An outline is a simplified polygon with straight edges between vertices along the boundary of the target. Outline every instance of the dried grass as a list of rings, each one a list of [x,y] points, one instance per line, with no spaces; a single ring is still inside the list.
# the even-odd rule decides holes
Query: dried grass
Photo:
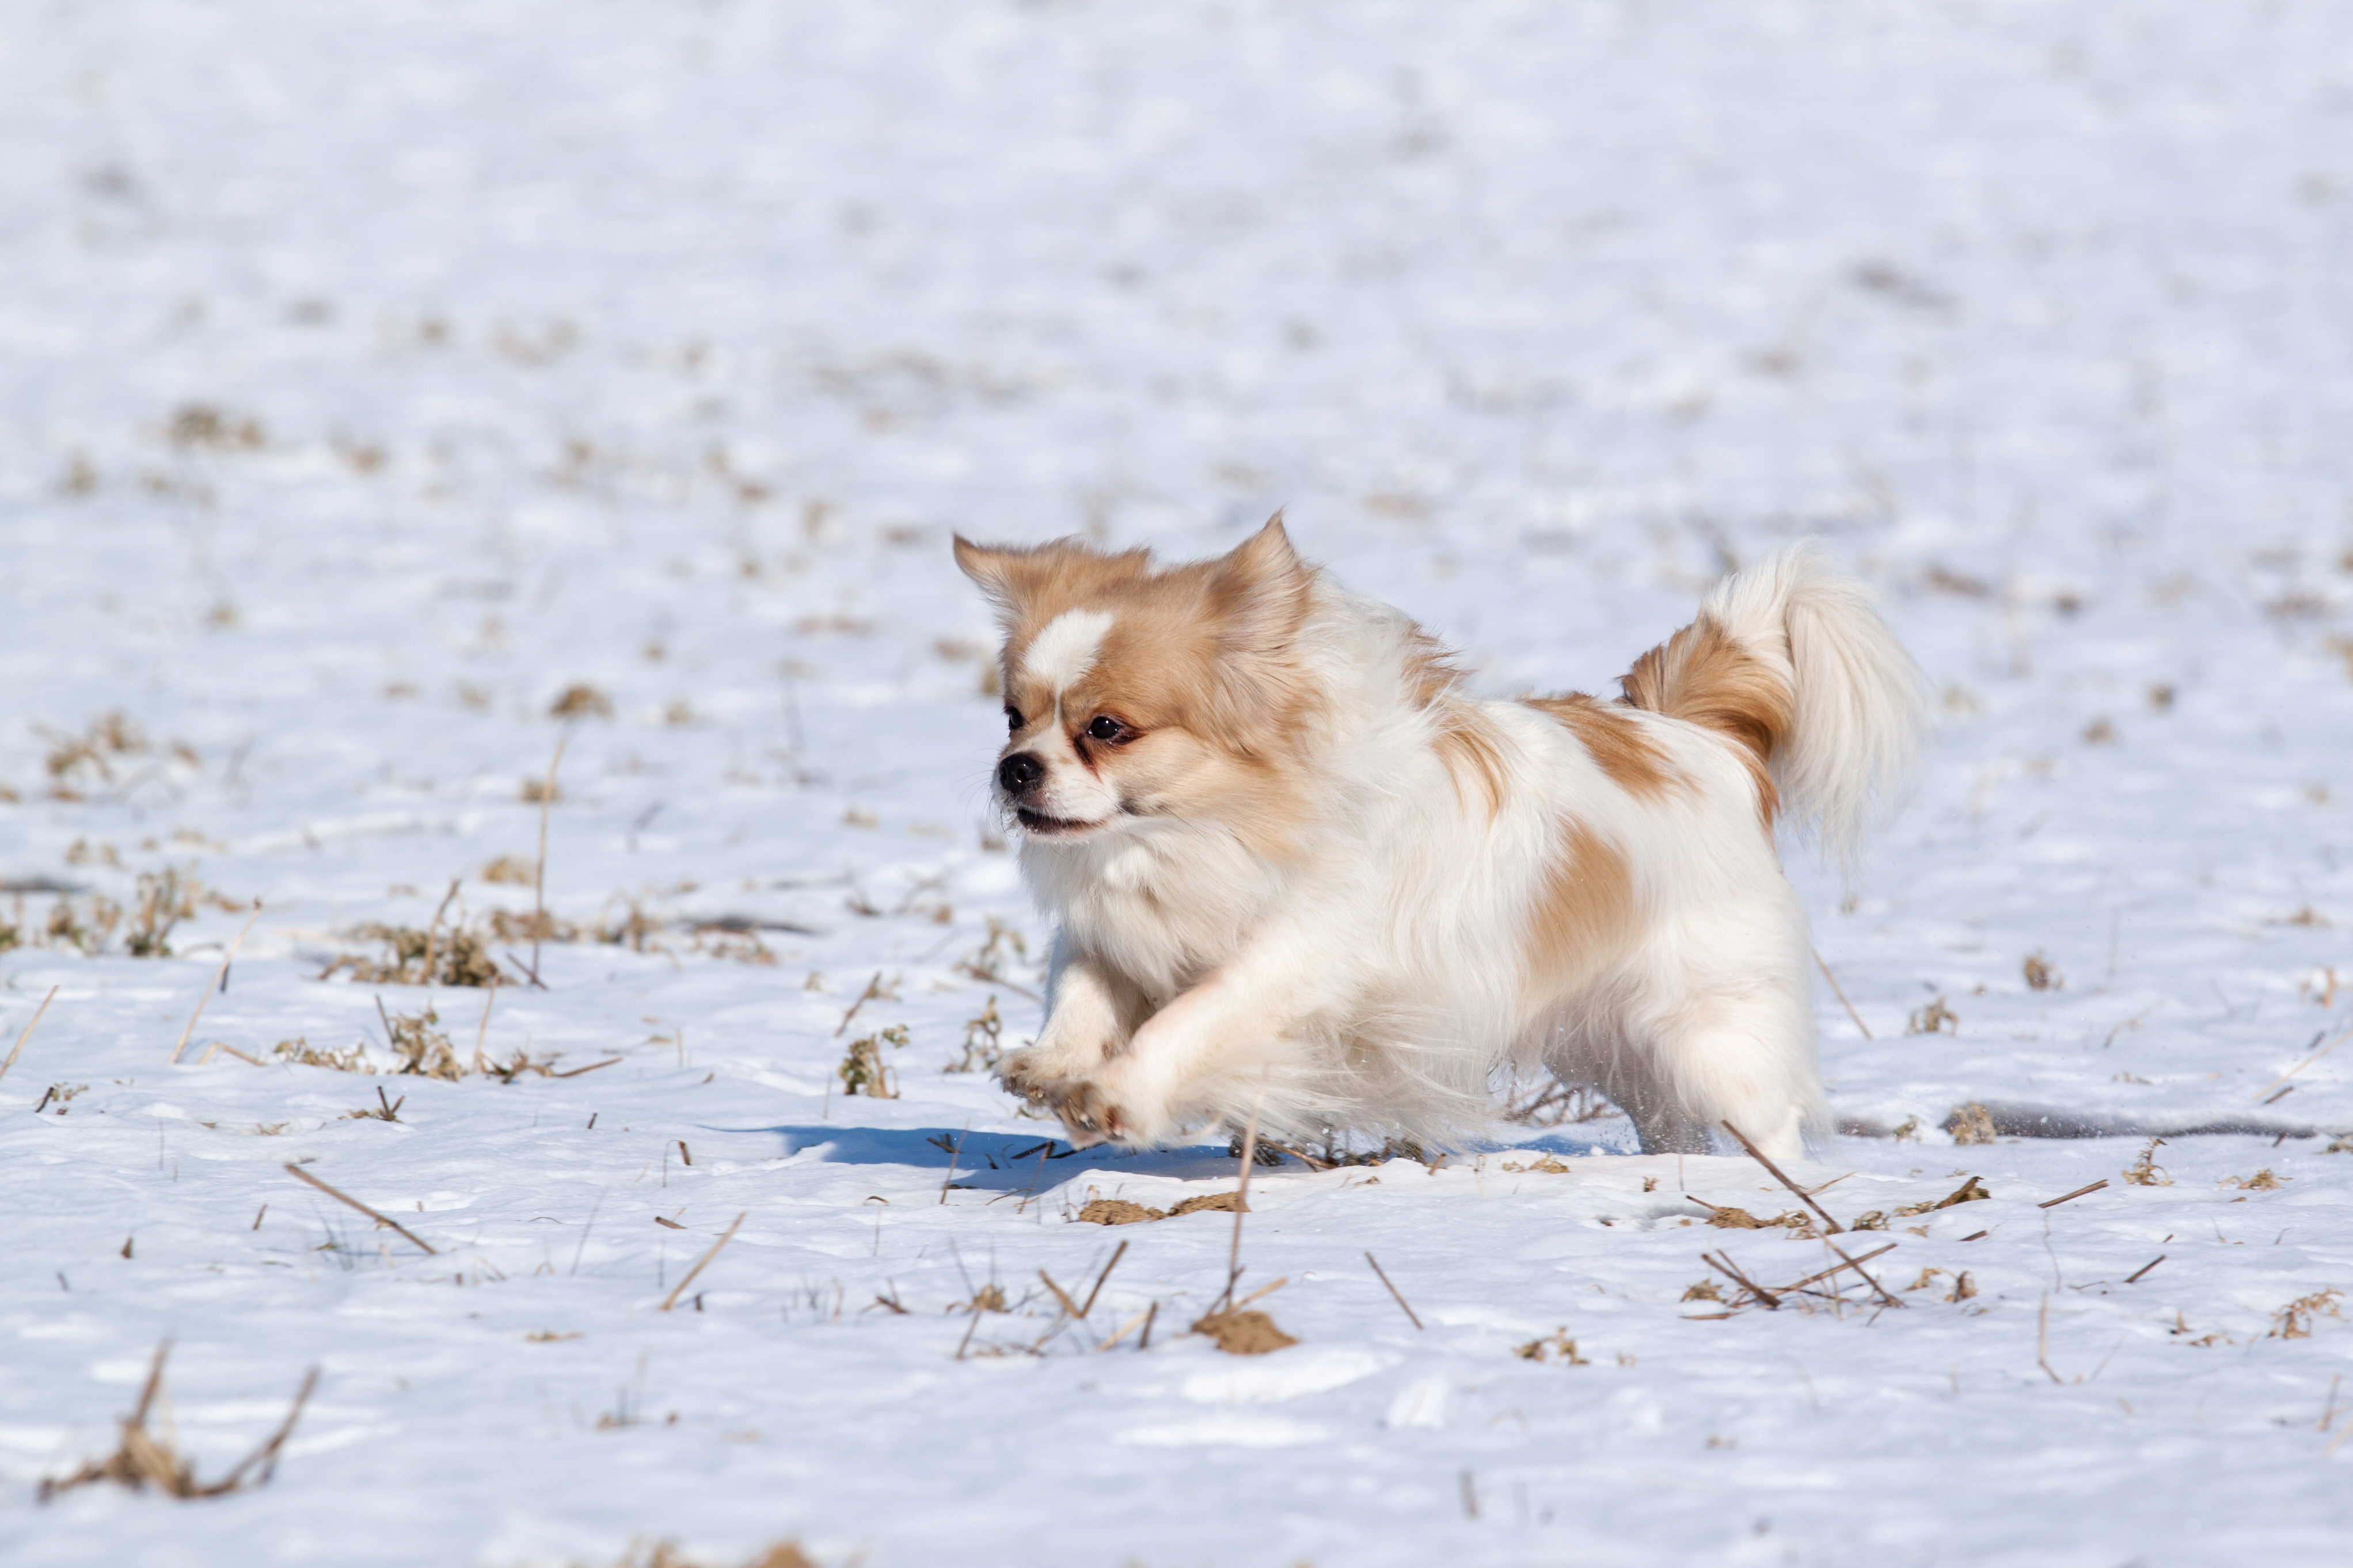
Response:
[[[2341,1303],[2342,1291],[2333,1289],[2327,1289],[2301,1298],[2285,1305],[2274,1314],[2273,1326],[2267,1337],[2284,1339],[2310,1338],[2316,1319],[2322,1316],[2342,1320]]]
[[[965,1021],[965,1033],[962,1058],[943,1068],[946,1073],[969,1073],[976,1070],[994,1071],[1002,1058],[1001,1036],[1002,1021],[997,1010],[996,995],[990,994],[978,1016]]]
[[[151,1433],[146,1423],[162,1389],[170,1341],[160,1343],[135,1409],[121,1424],[121,1436],[116,1451],[102,1460],[89,1462],[69,1477],[43,1479],[36,1496],[45,1504],[58,1494],[89,1484],[110,1480],[138,1491],[150,1487],[182,1500],[216,1497],[266,1484],[273,1476],[277,1458],[320,1378],[315,1367],[306,1376],[279,1429],[219,1479],[208,1483],[198,1480],[192,1461],[178,1453],[172,1436]]]
[[[491,987],[506,982],[480,938],[461,929],[442,932],[411,927],[368,923],[351,929],[349,938],[380,943],[385,950],[381,959],[348,955],[332,960],[317,976],[322,980],[345,973],[359,984]]]
[[[1990,1144],[1998,1141],[1998,1132],[1989,1109],[1978,1101],[1971,1101],[1951,1112],[1942,1125],[1957,1145]]]
[[[909,1042],[908,1028],[903,1025],[894,1025],[850,1043],[836,1072],[843,1084],[845,1097],[898,1098],[898,1089],[892,1085],[887,1064],[881,1049],[886,1044],[896,1049],[906,1047]]]
[[[1974,1174],[1965,1177],[1960,1186],[1941,1199],[1923,1204],[1899,1206],[1894,1212],[1899,1217],[1910,1217],[1931,1213],[1968,1202],[1989,1200],[1991,1194]]]
[[[1589,1365],[1589,1362],[1578,1353],[1577,1341],[1567,1336],[1565,1326],[1550,1336],[1531,1341],[1514,1347],[1514,1353],[1518,1358],[1542,1363],[1556,1360],[1564,1365]]]
[[[1948,1006],[1947,995],[1940,994],[1926,1005],[1909,1015],[1905,1031],[1907,1037],[1943,1033],[1957,1033],[1959,1018]]]
[[[2167,1142],[2163,1138],[2151,1138],[2132,1166],[2121,1173],[2122,1179],[2129,1184],[2147,1186],[2168,1186],[2174,1184],[2165,1168],[2154,1163],[2154,1151]]]

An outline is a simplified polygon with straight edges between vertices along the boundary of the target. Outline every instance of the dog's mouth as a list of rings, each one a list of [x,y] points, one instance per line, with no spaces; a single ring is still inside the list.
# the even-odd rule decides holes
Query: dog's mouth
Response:
[[[1025,830],[1034,836],[1050,837],[1076,837],[1101,827],[1103,823],[1060,818],[1026,808],[1017,808],[1016,817]]]

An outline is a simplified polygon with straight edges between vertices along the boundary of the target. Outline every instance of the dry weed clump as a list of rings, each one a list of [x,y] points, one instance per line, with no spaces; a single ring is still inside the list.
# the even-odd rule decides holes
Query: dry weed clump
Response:
[[[1940,994],[1927,1005],[1909,1015],[1905,1033],[1910,1037],[1942,1033],[1957,1033],[1959,1018],[1948,1006],[1947,995]]]
[[[147,1419],[162,1386],[170,1342],[160,1344],[136,1407],[121,1425],[121,1438],[115,1452],[102,1460],[89,1462],[69,1477],[43,1479],[36,1495],[44,1504],[61,1492],[100,1481],[112,1481],[138,1491],[150,1486],[182,1500],[215,1497],[266,1484],[272,1478],[277,1458],[320,1378],[316,1367],[308,1373],[279,1430],[217,1480],[208,1483],[198,1480],[191,1461],[178,1453],[170,1436],[158,1436],[148,1429]]]
[[[1075,1217],[1081,1222],[1112,1226],[1156,1221],[1167,1217],[1167,1211],[1124,1200],[1098,1198],[1086,1203]]]
[[[2274,1314],[2274,1324],[2266,1338],[2298,1339],[2311,1337],[2315,1320],[2323,1315],[2342,1321],[2341,1304],[2342,1291],[2328,1289],[2301,1298],[2285,1305]]]
[[[2064,978],[2042,952],[2038,952],[2026,957],[2022,966],[2023,976],[2030,988],[2038,992],[2063,989]]]
[[[966,1021],[963,1054],[960,1059],[944,1067],[942,1071],[949,1073],[968,1073],[976,1070],[993,1070],[999,1063],[1003,1055],[1000,1038],[1002,1024],[997,1009],[996,996],[991,994],[979,1015]]]
[[[334,959],[317,975],[322,981],[344,973],[360,984],[486,987],[506,983],[480,938],[460,928],[424,930],[371,922],[351,929],[349,937],[381,943],[385,951],[381,958],[347,955]]]
[[[1951,1112],[1942,1126],[1950,1134],[1957,1145],[1990,1144],[1998,1141],[1998,1132],[1989,1109],[1978,1101],[1971,1101]]]
[[[1564,1326],[1550,1336],[1531,1341],[1514,1347],[1514,1353],[1518,1358],[1541,1363],[1556,1360],[1563,1365],[1588,1365],[1590,1362],[1578,1353],[1577,1341],[1567,1336]],[[1685,1300],[1694,1299],[1687,1291]]]
[[[1219,1351],[1231,1354],[1252,1355],[1268,1353],[1297,1344],[1300,1341],[1281,1330],[1265,1311],[1236,1310],[1207,1314],[1191,1324],[1191,1331],[1209,1337]]]
[[[1746,1210],[1736,1206],[1706,1205],[1703,1200],[1695,1200],[1711,1210],[1705,1225],[1719,1228],[1756,1230],[1787,1228],[1801,1238],[1810,1238],[1817,1235],[1813,1216],[1802,1211],[1788,1211],[1770,1219],[1761,1219]]]
[[[2250,1177],[2224,1176],[2218,1184],[2226,1188],[2236,1188],[2250,1191],[2268,1191],[2280,1189],[2290,1178],[2282,1178],[2267,1168],[2262,1168]]]
[[[552,703],[549,710],[549,717],[566,720],[587,717],[608,719],[614,716],[614,705],[609,696],[593,685],[579,683],[566,688]]]
[[[1911,1217],[1931,1213],[1968,1202],[1989,1200],[1991,1195],[1976,1176],[1966,1176],[1960,1186],[1946,1196],[1933,1202],[1900,1206],[1894,1212],[1900,1217]]]
[[[894,1025],[850,1043],[837,1071],[843,1083],[845,1096],[864,1095],[871,1098],[898,1098],[898,1090],[891,1084],[888,1067],[881,1049],[885,1043],[896,1049],[908,1046],[909,1033],[905,1025]]]
[[[2172,1179],[2164,1168],[2154,1162],[2154,1151],[2167,1142],[2160,1138],[2151,1138],[2132,1166],[2122,1173],[2122,1179],[2128,1184],[2146,1186],[2163,1186],[2174,1184]]]

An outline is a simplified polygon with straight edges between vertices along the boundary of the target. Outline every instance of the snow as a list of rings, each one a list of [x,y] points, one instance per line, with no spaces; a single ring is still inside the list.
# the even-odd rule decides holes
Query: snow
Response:
[[[152,958],[37,942],[57,895],[23,894],[28,942],[0,955],[0,1047],[57,994],[1,1086],[0,1555],[11,1563],[607,1563],[662,1538],[715,1565],[794,1538],[819,1563],[2078,1564],[2344,1562],[2353,1323],[2287,1304],[2353,1285],[2353,1068],[2347,852],[2353,592],[2353,48],[2335,6],[2003,5],[19,5],[0,45],[0,449],[3,878],[136,903],[136,875],[174,867],[218,893]],[[949,534],[1223,550],[1282,505],[1303,550],[1461,647],[1485,690],[1600,687],[1685,616],[1720,563],[1811,532],[1878,586],[1943,698],[1930,776],[1851,889],[1789,846],[1822,954],[1872,1037],[1825,987],[1819,1016],[1841,1134],[1793,1171],[1840,1219],[1938,1200],[1974,1173],[1993,1195],[1856,1236],[1890,1292],[1741,1310],[1683,1297],[1715,1252],[1769,1288],[1835,1263],[1820,1240],[1702,1226],[1702,1200],[1773,1216],[1798,1205],[1750,1160],[1641,1158],[1621,1120],[1518,1128],[1447,1161],[1255,1173],[1240,1284],[1299,1345],[1242,1360],[1182,1331],[1225,1287],[1230,1215],[1106,1229],[1072,1219],[1091,1194],[1162,1206],[1233,1184],[1224,1146],[1053,1158],[983,1073],[944,1073],[992,995],[1010,1046],[1035,1027],[1040,929],[986,818],[997,710],[977,689],[989,616],[949,560]],[[646,944],[550,942],[533,990],[320,980],[377,923],[526,914],[533,889],[483,869],[537,858],[540,779],[563,741],[545,900],[581,927],[642,918]],[[323,1377],[269,1486],[207,1503],[36,1485],[108,1453],[164,1339],[175,1432],[207,1479],[269,1433],[309,1367]],[[385,1050],[383,1009],[579,1076],[366,1076],[280,1061],[278,1042]],[[842,1095],[845,1047],[887,1026],[893,1100]],[[290,1163],[414,1229],[432,1257],[285,1173]],[[259,897],[264,908],[175,1066],[172,1049]],[[1089,1289],[1127,1242],[1085,1323],[1060,1325],[1046,1285]],[[2006,1133],[1957,1147],[1941,1124],[1974,1100]],[[119,710],[139,745],[62,751]],[[671,1310],[662,1301],[740,1214],[743,1226]],[[2123,1180],[2156,1134],[2168,1186]],[[580,684],[613,711],[548,716]],[[1012,1313],[952,1311],[994,1281]],[[1905,1035],[1941,996],[1957,1028]]]

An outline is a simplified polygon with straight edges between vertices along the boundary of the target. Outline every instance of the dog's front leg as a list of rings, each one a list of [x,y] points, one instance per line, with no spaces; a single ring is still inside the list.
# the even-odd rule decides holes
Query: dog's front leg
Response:
[[[1049,988],[1049,1014],[1037,1042],[1006,1056],[998,1069],[1000,1084],[1034,1105],[1058,1107],[1070,1087],[1098,1069],[1128,1042],[1146,1006],[1137,987],[1099,958],[1080,951],[1062,936],[1057,940]]]
[[[1273,1061],[1286,1041],[1300,1037],[1302,1020],[1341,1004],[1341,963],[1303,950],[1293,942],[1261,942],[1176,998],[1136,1028],[1126,1048],[1065,1091],[1057,1107],[1076,1145],[1113,1140],[1137,1148],[1162,1142],[1180,1131],[1183,1120],[1217,1097],[1209,1081],[1225,1073],[1250,1070],[1250,1063]]]

